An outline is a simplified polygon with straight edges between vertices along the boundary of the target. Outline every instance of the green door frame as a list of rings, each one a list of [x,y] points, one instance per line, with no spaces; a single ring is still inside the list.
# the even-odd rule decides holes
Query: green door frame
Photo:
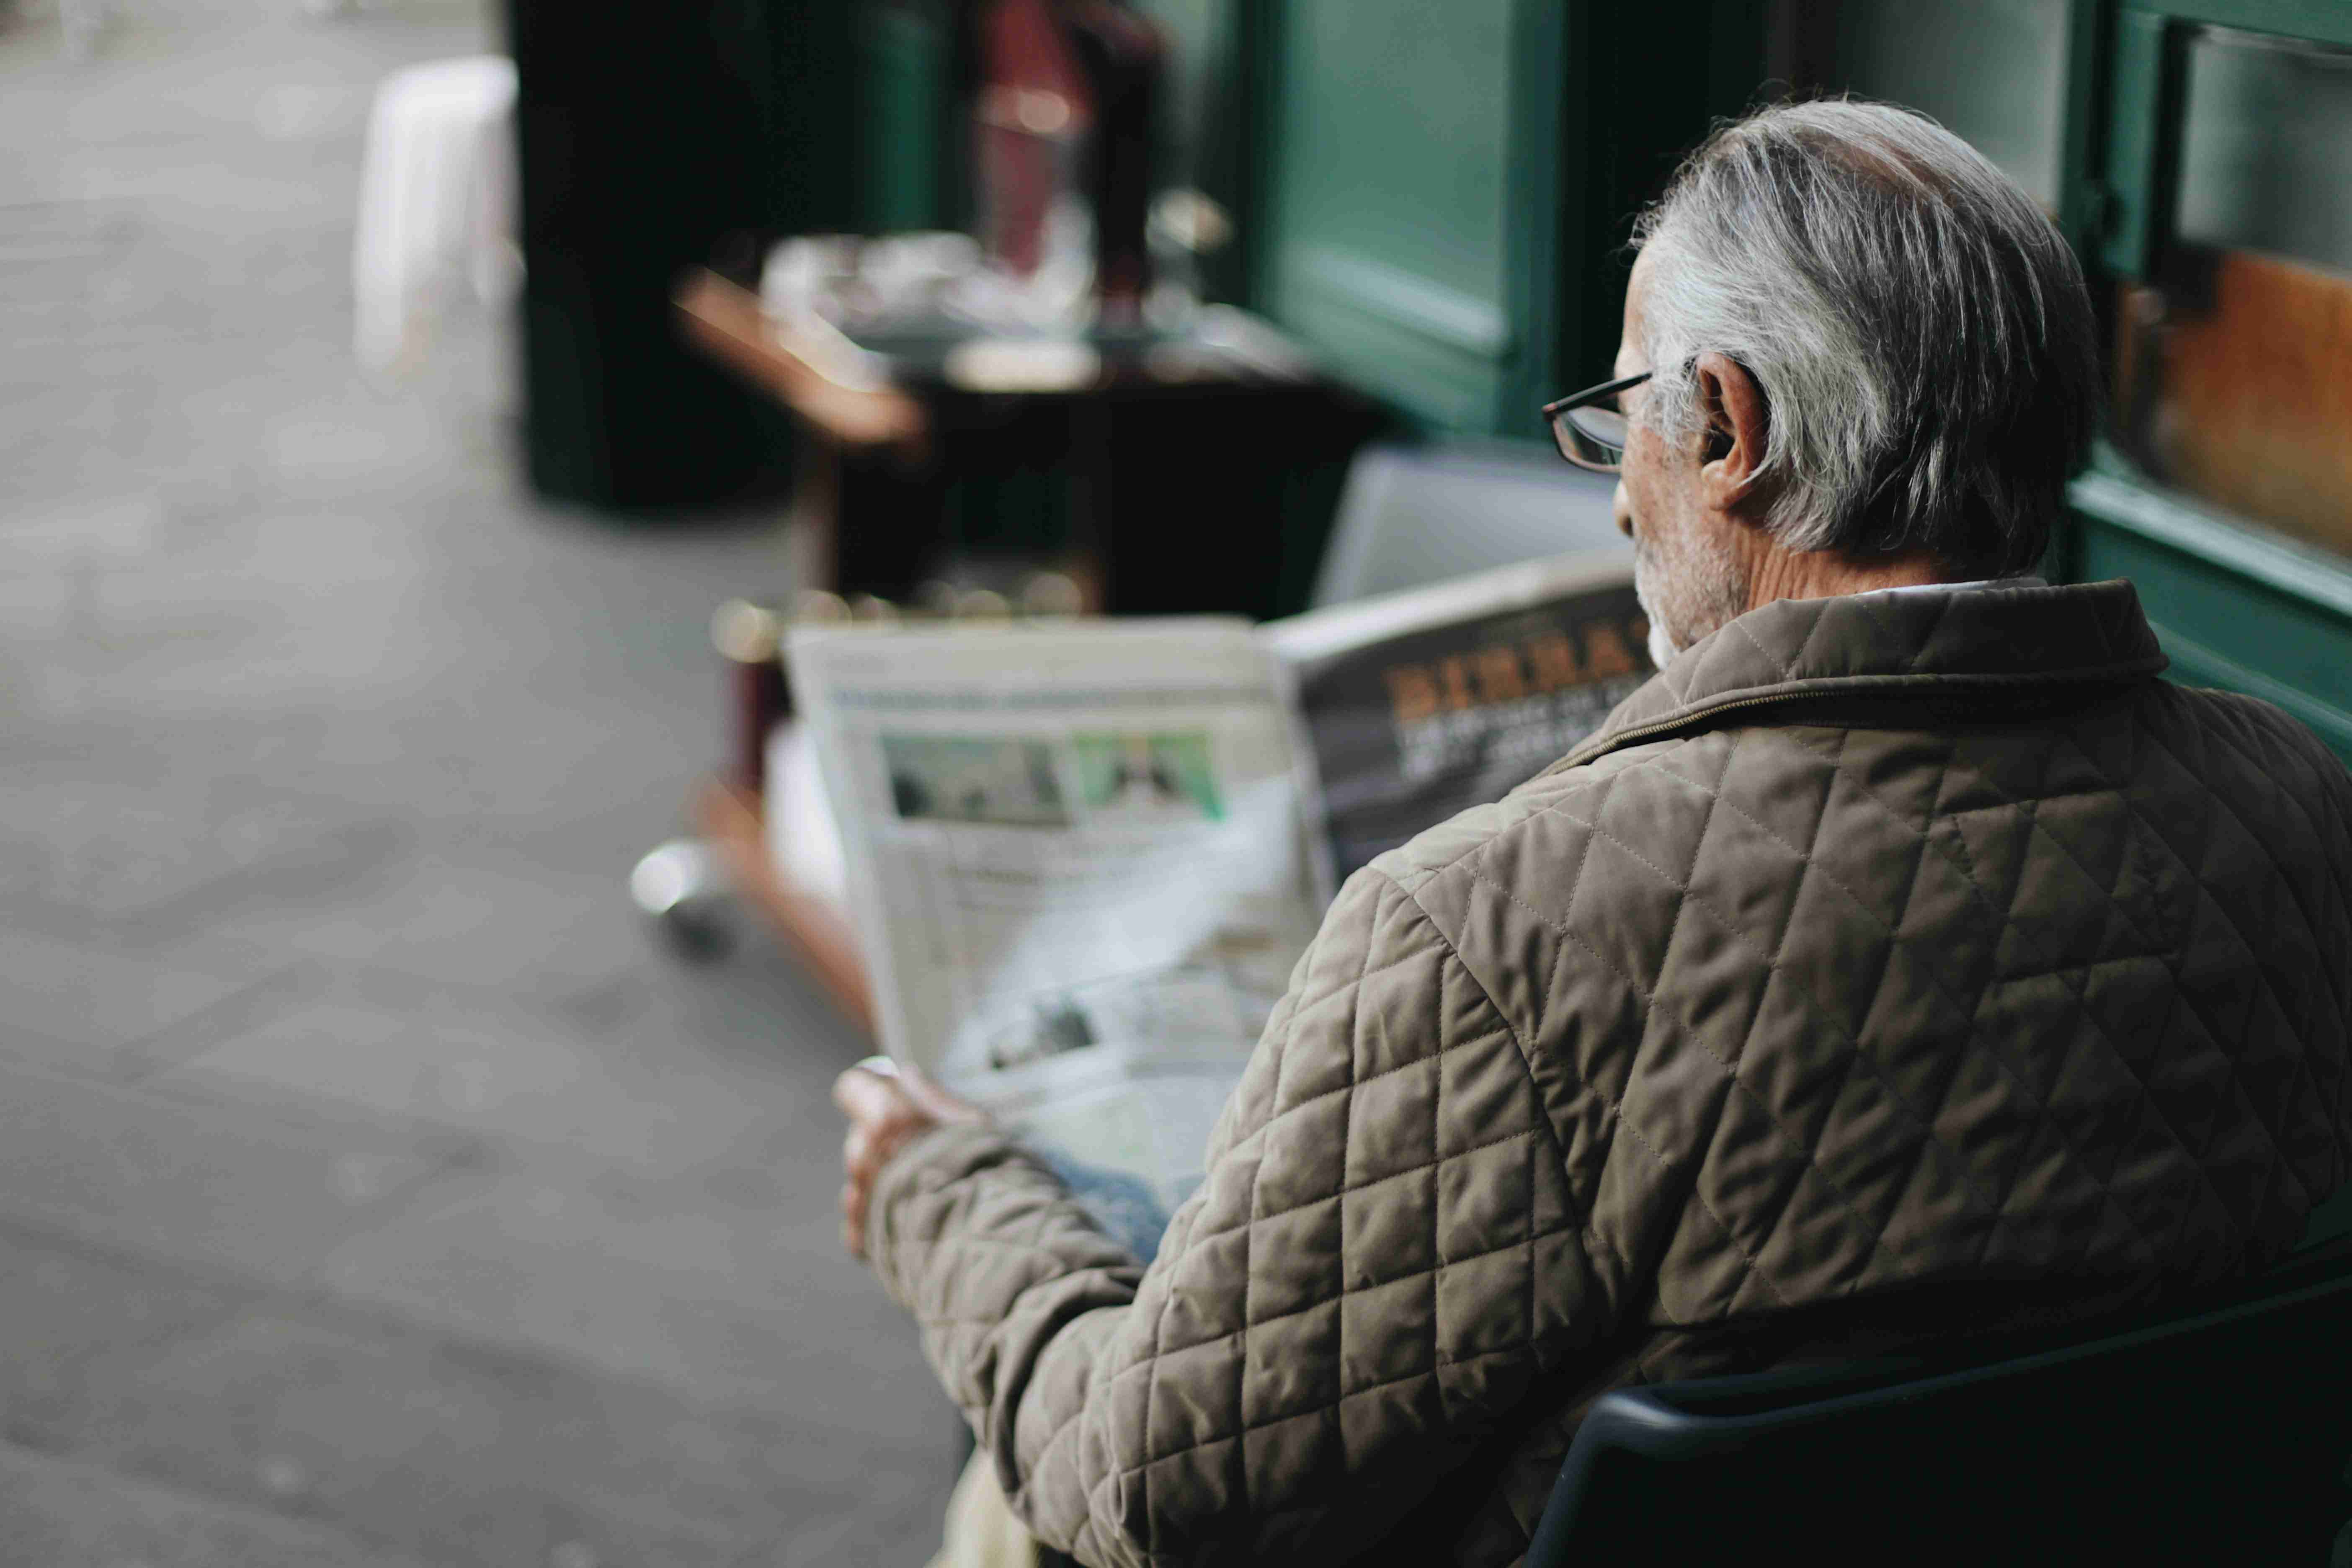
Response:
[[[2341,754],[2352,760],[2352,563],[2181,494],[2154,480],[2115,447],[2104,443],[2069,496],[2073,517],[2053,552],[2052,570],[2065,579],[2131,575],[2182,681],[2238,689],[2274,702],[2308,725]],[[2118,280],[2151,279],[2167,244],[2178,190],[2189,41],[2194,27],[2210,24],[2352,48],[2352,0],[2074,0],[2062,217],[2090,273],[2095,298],[2110,298]]]
[[[1534,410],[1544,401],[1604,374],[1616,347],[1631,217],[1717,119],[1753,101],[1762,74],[1769,0],[1654,0],[1636,8],[1593,0],[1509,0],[1510,64],[1500,103],[1507,156],[1500,253],[1505,274],[1496,300],[1466,300],[1390,269],[1332,270],[1325,293],[1354,295],[1361,320],[1349,323],[1344,347],[1363,387],[1430,432],[1543,440]],[[1315,63],[1285,59],[1285,18],[1297,0],[1232,0],[1248,82],[1252,150],[1245,179],[1235,182],[1244,216],[1243,300],[1282,321],[1282,302],[1274,296],[1276,193],[1270,179],[1286,84]],[[1395,367],[1383,376],[1365,374],[1371,363]]]

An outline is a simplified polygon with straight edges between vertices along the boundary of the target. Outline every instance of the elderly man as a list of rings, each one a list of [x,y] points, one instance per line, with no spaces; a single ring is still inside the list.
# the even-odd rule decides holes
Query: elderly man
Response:
[[[1822,101],[1767,110],[1716,134],[1643,221],[1614,379],[1549,411],[1573,459],[1622,469],[1618,499],[1663,669],[1584,745],[1506,799],[1437,827],[1351,879],[1298,968],[1214,1134],[1204,1187],[1178,1212],[1149,1268],[1094,1228],[1045,1171],[983,1123],[944,1124],[928,1093],[853,1077],[848,1221],[974,1427],[1013,1507],[1043,1541],[1096,1564],[1265,1558],[1507,1564],[1522,1555],[1580,1412],[1609,1386],[1843,1355],[2009,1325],[2075,1321],[2258,1270],[2292,1247],[2352,1159],[2352,781],[2309,733],[2260,701],[2175,687],[2127,584],[2051,587],[2031,577],[2095,418],[2094,325],[2077,263],[2042,213],[1987,161],[1927,120],[1890,107]]]

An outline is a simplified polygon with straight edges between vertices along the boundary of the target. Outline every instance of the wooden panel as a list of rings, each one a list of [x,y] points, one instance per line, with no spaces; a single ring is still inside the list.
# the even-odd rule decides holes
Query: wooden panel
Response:
[[[2196,496],[2332,550],[2352,554],[2352,279],[2284,259],[2244,251],[2193,252],[2194,284],[2162,290],[2129,289],[2120,317],[2138,329],[2119,334],[2118,405],[2133,446],[2157,474]]]

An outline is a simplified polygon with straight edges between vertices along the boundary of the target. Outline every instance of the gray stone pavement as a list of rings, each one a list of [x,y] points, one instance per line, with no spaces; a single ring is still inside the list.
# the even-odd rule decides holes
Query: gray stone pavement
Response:
[[[903,1323],[834,1241],[838,1127],[824,1089],[862,1046],[763,944],[712,970],[679,968],[651,945],[623,895],[628,865],[676,826],[688,784],[721,750],[722,697],[703,630],[713,602],[747,585],[785,585],[772,520],[626,528],[539,507],[516,478],[505,344],[494,322],[453,319],[413,378],[375,385],[352,369],[348,268],[360,142],[373,85],[397,64],[482,49],[485,14],[456,0],[399,0],[323,22],[290,0],[122,0],[93,60],[65,60],[54,20],[0,21],[0,1565],[859,1563],[922,1561],[956,1460],[954,1421]]]

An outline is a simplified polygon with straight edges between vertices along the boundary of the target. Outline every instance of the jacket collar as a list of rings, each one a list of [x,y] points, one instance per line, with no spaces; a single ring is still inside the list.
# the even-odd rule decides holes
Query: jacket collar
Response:
[[[1618,707],[1601,729],[1555,765],[1570,768],[1625,745],[1707,727],[1718,715],[1780,705],[1811,709],[1841,702],[2000,698],[2041,700],[2151,678],[2168,665],[2128,581],[2076,585],[1972,586],[1779,601],[1745,614],[1681,654]]]

